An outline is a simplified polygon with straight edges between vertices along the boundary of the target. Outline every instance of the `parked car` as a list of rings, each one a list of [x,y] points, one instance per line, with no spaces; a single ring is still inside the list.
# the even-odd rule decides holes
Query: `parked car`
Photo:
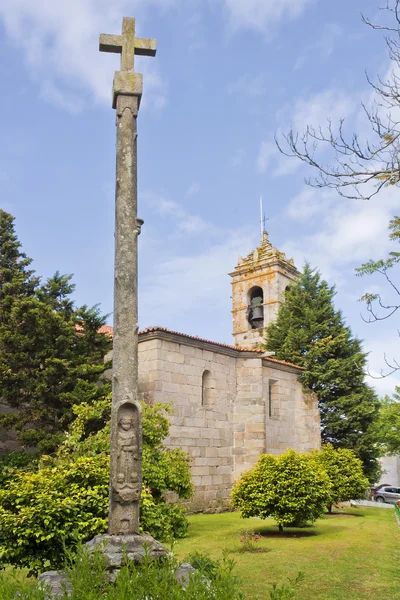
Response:
[[[400,499],[400,488],[389,486],[384,486],[376,490],[374,494],[374,501],[382,503],[391,503],[396,504]]]

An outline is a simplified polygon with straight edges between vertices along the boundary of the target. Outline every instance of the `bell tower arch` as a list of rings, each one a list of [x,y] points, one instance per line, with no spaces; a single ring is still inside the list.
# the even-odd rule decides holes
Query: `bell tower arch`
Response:
[[[280,305],[283,301],[286,288],[298,278],[299,274],[292,259],[287,259],[285,254],[273,247],[268,238],[268,233],[264,230],[260,246],[251,253],[244,259],[240,257],[236,268],[230,275],[232,279],[232,307],[234,344],[237,346],[253,348],[257,347],[264,341],[264,328],[270,323],[276,319]]]

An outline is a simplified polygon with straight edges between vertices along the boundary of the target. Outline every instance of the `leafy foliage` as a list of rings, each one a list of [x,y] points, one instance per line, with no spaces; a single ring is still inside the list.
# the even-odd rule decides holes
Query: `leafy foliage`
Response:
[[[322,450],[314,454],[317,463],[324,469],[328,476],[332,485],[328,504],[330,511],[333,504],[354,499],[363,498],[367,489],[369,488],[369,480],[364,476],[362,462],[355,456],[354,452],[348,449],[335,449],[331,444],[327,444],[322,447]]]
[[[298,453],[290,449],[278,456],[266,454],[260,456],[256,465],[250,470],[244,473],[234,486],[232,492],[232,505],[239,509],[243,518],[254,517],[266,518],[272,516],[278,524],[280,529],[284,526],[298,526],[314,521],[322,515],[329,500],[331,489],[331,484],[326,473],[309,454]]]
[[[400,453],[400,387],[397,386],[393,397],[385,397],[382,401],[378,420],[375,425],[375,438],[382,454],[396,455]]]
[[[7,481],[12,478],[16,469],[22,471],[32,471],[36,468],[38,460],[37,455],[21,451],[10,452],[0,456],[0,489],[4,486]]]
[[[71,282],[71,276],[56,274],[42,285],[29,268],[32,261],[22,252],[14,230],[13,217],[0,209],[0,382],[1,398],[17,412],[0,416],[0,424],[7,428],[15,427],[22,445],[37,445],[40,451],[51,451],[59,444],[64,430],[73,417],[72,406],[100,398],[110,391],[110,383],[106,381],[99,383],[99,378],[109,366],[103,360],[112,343],[107,336],[97,332],[106,319],[100,315],[98,307],[75,307],[70,297],[75,287]]]
[[[0,557],[2,562],[28,567],[34,572],[50,566],[57,568],[63,564],[65,549],[105,531],[107,525],[109,471],[109,420],[111,400],[110,396],[93,403],[84,403],[73,407],[76,417],[55,457],[43,457],[36,472],[14,471],[13,478],[7,481],[0,491]],[[163,495],[168,492],[175,492],[179,498],[189,498],[192,491],[190,470],[187,457],[183,451],[166,449],[161,443],[168,432],[168,419],[163,406],[143,404],[143,490],[141,502],[141,527],[162,541],[174,537],[181,537],[186,534],[187,520],[183,510],[180,506],[167,503]]]
[[[322,280],[319,273],[306,264],[304,271],[298,280],[286,291],[285,302],[280,308],[276,322],[269,325],[266,330],[266,349],[275,352],[276,357],[304,367],[302,378],[303,385],[317,395],[321,416],[322,438],[325,443],[332,443],[334,447],[349,448],[362,460],[365,472],[371,480],[375,480],[377,467],[377,450],[374,443],[371,426],[377,416],[379,403],[374,391],[364,382],[366,357],[359,340],[353,337],[350,328],[345,325],[341,312],[335,309],[333,302],[336,293],[334,287],[329,287],[326,281]]]
[[[295,578],[288,578],[288,582],[279,585],[274,583],[270,595],[270,600],[294,600],[296,596],[296,591],[298,587],[304,579],[304,573],[300,572]]]
[[[70,556],[66,569],[67,576],[72,588],[70,595],[66,593],[60,595],[59,600],[141,600],[145,598],[159,598],[165,600],[179,600],[183,597],[188,600],[245,600],[239,589],[240,582],[233,572],[234,562],[225,555],[221,560],[214,563],[213,576],[207,580],[201,570],[192,574],[184,590],[181,584],[177,582],[175,575],[180,565],[172,555],[164,559],[152,560],[147,554],[139,564],[129,563],[121,568],[115,583],[108,582],[103,555],[99,550],[90,554],[84,549],[80,548],[77,555]],[[33,582],[21,583],[9,580],[5,575],[0,573],[0,588],[2,600],[14,600],[16,592],[21,600],[45,600],[47,596],[46,591]]]

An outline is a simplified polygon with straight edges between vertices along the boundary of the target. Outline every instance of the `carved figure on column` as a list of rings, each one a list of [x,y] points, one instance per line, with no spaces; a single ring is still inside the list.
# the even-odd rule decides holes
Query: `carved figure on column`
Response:
[[[124,404],[118,412],[117,455],[117,462],[112,488],[115,502],[122,504],[127,504],[131,502],[137,502],[140,497],[140,452],[137,430],[137,415],[136,406],[129,404]]]

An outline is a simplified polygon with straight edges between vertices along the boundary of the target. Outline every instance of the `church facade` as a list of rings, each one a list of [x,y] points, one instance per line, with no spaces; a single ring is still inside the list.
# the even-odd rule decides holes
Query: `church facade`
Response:
[[[295,365],[278,360],[259,347],[263,341],[264,327],[275,318],[287,287],[299,275],[293,263],[272,246],[265,231],[260,246],[245,259],[240,258],[232,276],[232,305],[234,346],[226,345],[157,327],[149,328],[139,333],[139,390],[142,396],[155,402],[169,403],[173,408],[168,446],[182,448],[189,454],[195,492],[190,508],[194,511],[218,511],[228,507],[232,485],[242,472],[252,467],[261,453],[279,454],[290,448],[305,452],[320,447],[320,418],[316,399],[312,394],[304,392],[299,381],[301,369]]]

